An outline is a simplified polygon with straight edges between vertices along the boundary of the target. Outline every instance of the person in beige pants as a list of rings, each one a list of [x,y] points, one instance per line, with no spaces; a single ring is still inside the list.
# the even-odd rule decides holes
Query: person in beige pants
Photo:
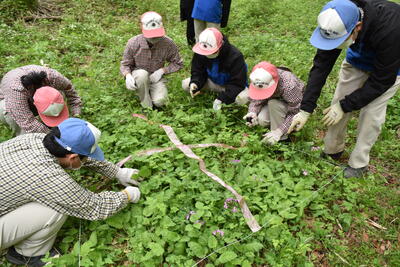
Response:
[[[125,78],[125,83],[128,90],[136,91],[140,99],[141,106],[147,108],[159,108],[165,105],[167,101],[168,90],[167,89],[165,76],[179,70],[183,67],[183,62],[180,56],[178,47],[165,33],[161,16],[157,12],[150,11],[145,13],[141,17],[141,23],[142,33],[133,37],[128,41],[123,54],[123,58],[120,65],[120,72]]]
[[[382,125],[385,121],[388,100],[395,95],[400,86],[400,76],[397,76],[396,82],[383,94],[361,109],[358,118],[356,145],[351,153],[349,160],[349,166],[356,169],[362,168],[368,165],[370,158],[369,153],[373,145],[376,141],[380,133]],[[355,68],[344,59],[339,75],[339,81],[332,101],[332,105],[338,102],[358,88],[362,87],[370,75],[369,73]],[[341,154],[345,147],[345,138],[348,122],[353,115],[353,112],[346,112],[343,116],[337,123],[329,127],[326,135],[324,139],[324,152],[327,154]]]
[[[331,105],[323,110],[323,124],[329,127],[324,142],[325,146],[322,156],[338,160],[343,153],[345,148],[344,140],[348,121],[354,112],[359,110],[360,114],[358,122],[356,143],[344,172],[344,178],[357,177],[362,177],[368,169],[370,151],[378,137],[385,119],[388,100],[395,94],[399,87],[400,63],[400,48],[399,44],[400,34],[400,5],[389,1],[370,1],[332,0],[325,5],[318,16],[318,26],[314,31],[309,41],[317,50],[299,111],[294,117],[288,132],[295,130],[300,131],[315,108],[323,86],[342,50],[346,50],[346,58],[341,66],[338,83]]]
[[[42,133],[28,133],[9,140],[0,144],[0,250],[7,249],[6,260],[13,264],[37,267],[47,264],[41,260],[47,252],[52,257],[60,254],[53,246],[58,232],[69,216],[90,220],[99,220],[104,219],[114,214],[126,206],[129,202],[134,203],[138,202],[140,197],[140,190],[132,185],[139,185],[132,177],[139,170],[128,168],[121,168],[110,162],[105,161],[103,152],[97,145],[101,134],[100,130],[88,122],[75,118],[68,118],[52,129],[48,134]],[[115,177],[126,188],[120,192],[108,191],[96,193],[90,191],[78,184],[64,169],[76,170],[83,166],[111,178]]]

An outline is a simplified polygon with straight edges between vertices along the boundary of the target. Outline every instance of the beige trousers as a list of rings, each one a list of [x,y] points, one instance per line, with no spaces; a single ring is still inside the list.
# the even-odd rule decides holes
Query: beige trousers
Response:
[[[225,91],[225,87],[222,86],[215,83],[212,80],[208,79],[202,89],[204,89],[219,93]],[[235,102],[236,104],[241,105],[247,104],[249,101],[248,92],[248,88],[246,88],[236,97]],[[190,78],[188,78],[182,81],[182,87],[186,92],[190,92],[189,91]]]
[[[168,93],[167,89],[165,85],[166,80],[162,78],[159,82],[155,83],[151,83],[149,79],[150,73],[145,70],[141,69],[137,69],[132,72],[132,75],[135,80],[136,86],[140,100],[143,107],[148,107],[152,108],[153,106],[160,107],[166,103],[167,99]]]
[[[27,133],[19,127],[19,126],[10,115],[5,110],[5,100],[3,99],[4,100],[0,100],[0,121],[9,126],[12,130],[15,135],[17,136]]]
[[[9,213],[0,217],[0,251],[9,247],[14,246],[17,252],[27,257],[37,256],[46,254],[52,247],[58,232],[64,223],[68,216],[59,213],[45,206],[36,202],[32,202],[24,205]]]
[[[288,104],[285,102],[281,100],[277,99],[270,99],[262,108],[259,113],[258,116],[259,125],[265,127],[266,127],[270,126],[270,130],[272,131],[279,128],[285,120],[286,118],[288,108]],[[281,141],[287,139],[287,134],[286,134],[281,137]]]
[[[211,28],[211,27],[215,28],[220,29],[220,24],[218,23],[209,22],[200,20],[194,19],[194,23],[195,37],[197,43],[199,41],[199,37],[200,33],[206,29],[207,28]]]
[[[356,145],[349,158],[349,166],[355,168],[359,168],[367,166],[370,159],[369,154],[372,147],[376,141],[380,133],[382,125],[385,121],[387,105],[389,99],[394,96],[400,85],[400,76],[398,76],[396,81],[392,87],[387,90],[384,94],[374,100],[366,106],[361,109],[358,120]],[[345,60],[344,60],[341,67],[339,75],[339,81],[331,104],[335,104],[349,94],[361,87],[369,77],[369,73],[360,70],[354,67]],[[328,128],[324,141],[325,145],[324,152],[330,154],[337,153],[343,151],[345,146],[345,136],[348,122],[353,113],[349,112],[344,114],[343,118],[336,124]]]

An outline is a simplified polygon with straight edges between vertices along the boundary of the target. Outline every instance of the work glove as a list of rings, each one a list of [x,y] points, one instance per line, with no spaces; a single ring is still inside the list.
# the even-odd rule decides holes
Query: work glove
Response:
[[[301,130],[307,121],[310,115],[310,113],[302,110],[300,110],[300,112],[296,114],[293,118],[292,122],[289,128],[287,133],[290,134],[293,130],[297,131]]]
[[[262,140],[262,142],[266,144],[273,145],[277,143],[279,141],[283,134],[281,130],[279,128],[262,135],[265,137]]]
[[[162,77],[164,74],[165,73],[163,68],[161,68],[152,73],[149,77],[149,79],[151,83],[155,83],[159,82]]]
[[[192,98],[193,98],[199,94],[200,94],[200,89],[198,89],[198,87],[195,83],[191,83],[189,87],[189,91]]]
[[[126,88],[129,90],[134,90],[136,89],[136,85],[135,80],[133,77],[131,73],[128,73],[125,78],[126,79],[125,83],[126,81]]]
[[[127,186],[134,185],[138,186],[139,184],[138,182],[132,179],[132,176],[139,173],[139,170],[130,168],[119,168],[118,173],[117,171],[116,177],[122,185]]]
[[[337,103],[327,108],[323,111],[323,113],[325,116],[323,118],[323,122],[325,126],[331,126],[337,124],[342,118],[344,114],[344,113],[340,104],[340,102],[337,102]]]
[[[123,192],[127,195],[128,199],[131,203],[137,203],[139,201],[141,193],[140,192],[139,188],[131,186],[127,186],[122,192]]]
[[[255,126],[259,124],[258,119],[258,118],[257,114],[253,112],[250,112],[244,116],[243,119],[246,120],[246,125],[250,127],[251,127]]]
[[[213,103],[213,108],[215,111],[219,111],[221,109],[222,105],[222,101],[218,100],[220,99],[215,99]]]

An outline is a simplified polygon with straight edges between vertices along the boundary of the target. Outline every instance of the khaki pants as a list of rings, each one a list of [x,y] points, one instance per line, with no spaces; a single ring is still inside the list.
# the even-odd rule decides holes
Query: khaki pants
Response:
[[[19,127],[19,126],[10,115],[10,114],[5,111],[5,100],[3,99],[4,100],[0,100],[0,121],[9,126],[12,130],[15,135],[17,136],[27,133]]]
[[[261,109],[258,115],[258,119],[260,126],[266,127],[270,126],[270,130],[272,131],[278,129],[282,124],[285,120],[287,113],[288,108],[288,104],[285,102],[281,100],[277,99],[270,99]],[[287,134],[286,134],[281,137],[281,141],[287,139]]]
[[[46,254],[52,247],[54,243],[57,234],[67,218],[67,216],[59,213],[41,204],[35,202],[31,202],[24,205],[9,213],[0,217],[0,251],[9,247],[14,246],[17,252],[27,257],[37,256]]]
[[[143,107],[148,107],[152,108],[154,104],[157,108],[162,106],[166,103],[167,99],[168,92],[165,84],[166,80],[162,78],[159,82],[155,83],[151,83],[149,79],[150,73],[145,70],[141,69],[137,69],[132,72],[132,75],[135,80],[136,86],[140,100]]]
[[[382,95],[374,100],[366,106],[361,109],[358,120],[356,145],[349,158],[349,166],[353,168],[359,168],[367,166],[370,158],[369,154],[372,147],[376,141],[380,133],[382,125],[385,121],[387,105],[389,99],[394,96],[400,85],[400,76],[398,76],[395,84]],[[334,104],[362,86],[369,77],[369,73],[359,70],[344,60],[341,67],[339,75],[339,80],[332,102]],[[324,152],[330,154],[337,153],[343,151],[345,146],[345,136],[348,122],[352,115],[352,111],[344,114],[343,118],[336,124],[328,128],[324,141],[325,145]]]
[[[225,87],[222,86],[215,83],[212,80],[208,79],[202,89],[204,89],[219,93],[225,91]],[[235,102],[236,104],[241,105],[247,104],[249,101],[248,92],[248,88],[246,88],[236,97]],[[190,78],[188,78],[182,81],[182,87],[186,92],[190,92],[189,91]]]
[[[211,27],[215,28],[220,29],[220,24],[218,23],[209,22],[200,20],[194,19],[194,24],[195,36],[196,42],[199,42],[199,37],[200,33],[206,29],[207,28],[211,28]]]

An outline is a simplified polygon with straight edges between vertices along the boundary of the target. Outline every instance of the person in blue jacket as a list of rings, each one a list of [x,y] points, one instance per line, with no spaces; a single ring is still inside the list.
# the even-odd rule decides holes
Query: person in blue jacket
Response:
[[[182,81],[182,88],[190,93],[192,97],[196,96],[202,89],[207,89],[219,93],[213,104],[213,110],[221,110],[222,104],[230,104],[235,102],[238,104],[245,104],[248,102],[247,75],[247,67],[242,54],[237,48],[230,44],[227,38],[216,28],[207,28],[200,34],[198,43],[193,48],[194,53],[191,64],[191,77]]]
[[[331,105],[323,111],[324,115],[323,121],[329,128],[324,140],[324,157],[329,156],[334,159],[339,159],[345,149],[345,137],[347,125],[354,111],[360,110],[358,121],[356,144],[350,156],[348,164],[344,171],[344,177],[361,177],[367,170],[370,158],[369,154],[380,133],[382,125],[385,119],[388,100],[395,95],[400,86],[400,5],[386,0],[334,0],[327,3],[318,16],[318,25],[310,40],[311,44],[318,49],[314,59],[314,63],[311,70],[299,113],[294,116],[289,132],[301,129],[316,106],[316,102],[329,75],[342,50],[347,50],[346,57],[341,66],[338,83]]]
[[[221,27],[226,27],[229,16],[231,0],[181,0],[181,20],[188,20],[187,31],[187,35],[188,43],[192,45],[193,43],[193,27],[194,29],[195,41],[198,42],[200,33],[207,28],[211,28],[211,27],[219,29]]]

